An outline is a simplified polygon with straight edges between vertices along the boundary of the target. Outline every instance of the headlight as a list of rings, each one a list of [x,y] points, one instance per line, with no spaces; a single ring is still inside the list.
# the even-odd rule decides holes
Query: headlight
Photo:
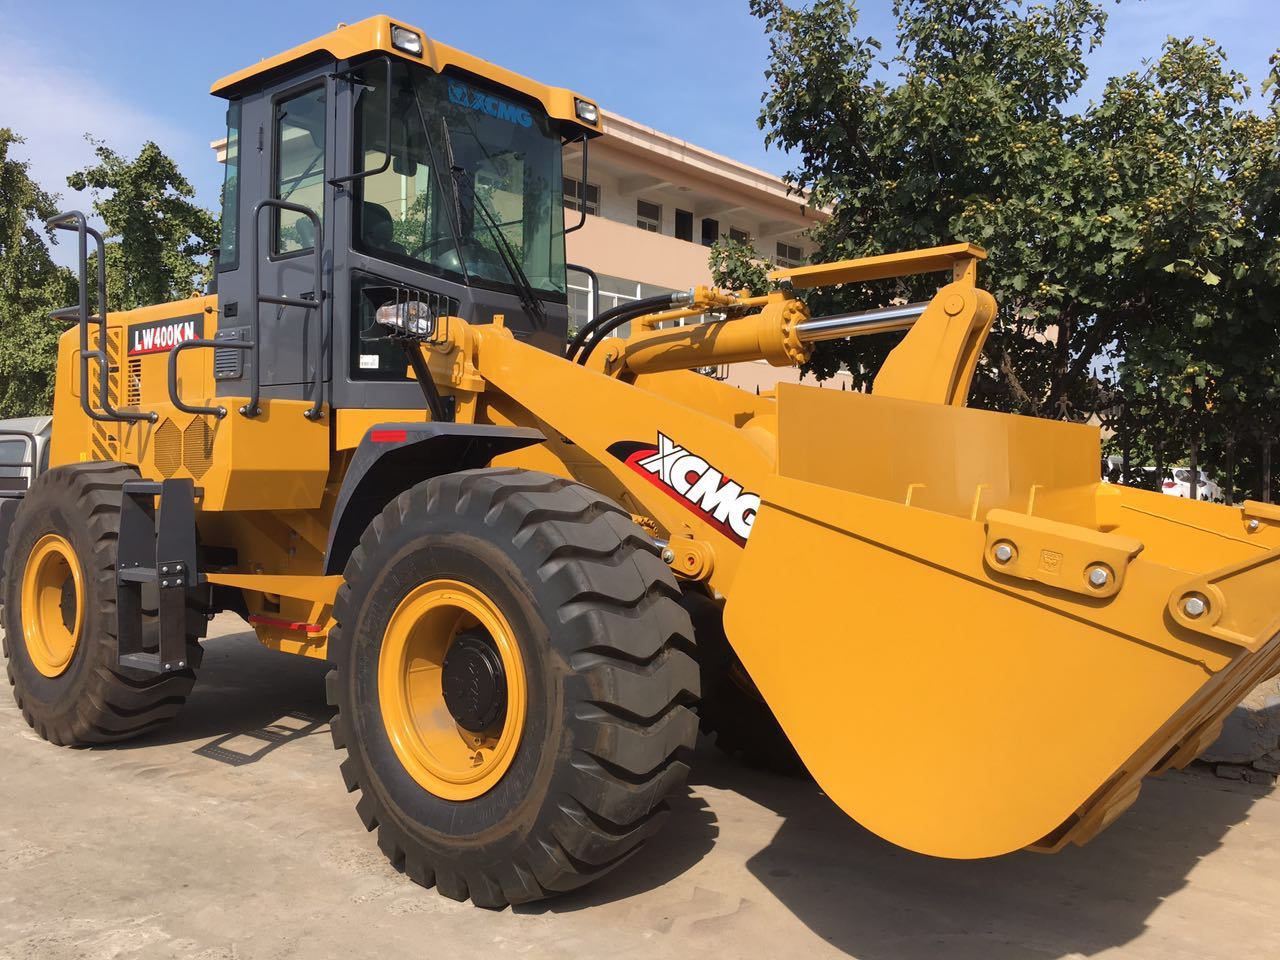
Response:
[[[416,32],[393,24],[391,28],[391,43],[394,48],[401,51],[417,57],[422,57],[423,53],[422,37]]]
[[[597,105],[579,98],[575,98],[575,112],[577,117],[584,122],[593,125],[598,123],[599,114]]]
[[[411,301],[387,304],[377,309],[375,316],[376,322],[394,333],[419,339],[431,339],[434,335],[436,327],[436,317],[425,303],[415,300]]]

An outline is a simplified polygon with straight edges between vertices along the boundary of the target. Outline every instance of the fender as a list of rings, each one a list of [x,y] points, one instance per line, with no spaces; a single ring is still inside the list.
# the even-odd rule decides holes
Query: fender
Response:
[[[397,494],[424,480],[450,473],[487,466],[496,456],[546,441],[544,435],[537,429],[442,422],[378,424],[370,428],[361,441],[345,475],[334,512],[324,564],[324,575],[340,574],[367,526]]]

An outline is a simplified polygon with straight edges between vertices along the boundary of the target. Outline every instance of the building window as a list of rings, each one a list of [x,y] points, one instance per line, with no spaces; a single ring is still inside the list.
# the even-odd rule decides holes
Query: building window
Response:
[[[798,246],[778,242],[776,248],[776,259],[779,265],[785,268],[801,266],[805,259],[802,249]]]
[[[599,216],[600,212],[600,186],[575,179],[563,177],[564,203],[567,208],[577,211],[585,210],[589,214]]]
[[[693,214],[685,210],[677,209],[675,212],[675,238],[691,242],[693,241]]]
[[[746,231],[738,228],[730,227],[729,234],[731,240],[737,243],[750,245],[751,241],[751,235]]]
[[[705,246],[712,246],[719,238],[719,224],[717,220],[712,218],[703,218],[701,224],[701,243]]]
[[[661,205],[641,199],[637,199],[637,215],[636,224],[638,228],[651,232],[661,232],[662,209]]]

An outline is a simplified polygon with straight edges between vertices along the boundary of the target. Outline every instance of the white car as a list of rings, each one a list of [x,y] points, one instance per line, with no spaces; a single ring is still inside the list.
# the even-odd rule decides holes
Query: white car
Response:
[[[1162,483],[1162,492],[1168,495],[1186,498],[1191,498],[1191,471],[1187,468],[1176,467],[1167,473]],[[1207,478],[1204,471],[1199,471],[1196,499],[1213,502],[1224,501],[1221,487],[1215,482]]]
[[[48,468],[49,446],[52,417],[37,417],[0,420],[0,575],[3,574],[5,552],[13,520],[25,494],[36,477]]]

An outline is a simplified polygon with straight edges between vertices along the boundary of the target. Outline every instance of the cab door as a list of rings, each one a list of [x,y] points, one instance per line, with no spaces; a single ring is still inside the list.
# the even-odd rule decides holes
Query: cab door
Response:
[[[258,295],[313,300],[316,283],[316,244],[322,245],[321,305],[315,309],[269,303],[259,304],[261,383],[264,387],[295,385],[314,387],[317,380],[329,380],[327,350],[331,300],[322,293],[332,288],[323,275],[331,269],[327,226],[331,220],[331,189],[327,183],[333,156],[331,80],[325,72],[276,93],[271,99],[267,177],[269,198],[305,207],[315,213],[321,229],[304,213],[270,206],[262,210],[259,219]]]

